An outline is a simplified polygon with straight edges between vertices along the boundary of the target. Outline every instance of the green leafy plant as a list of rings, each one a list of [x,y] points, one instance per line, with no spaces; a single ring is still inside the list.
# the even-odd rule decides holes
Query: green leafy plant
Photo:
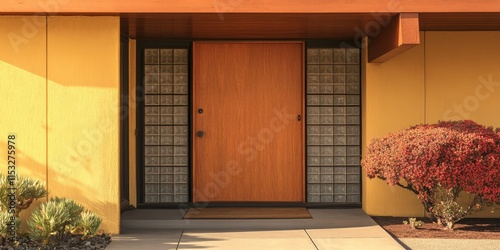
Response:
[[[80,219],[80,215],[84,210],[82,206],[70,199],[56,197],[48,202],[40,205],[40,206],[37,210],[33,212],[32,216],[28,221],[28,225],[30,229],[29,236],[36,240],[41,241],[45,245],[49,244],[51,240],[55,243],[65,242],[70,237],[72,232],[78,227],[77,223]]]
[[[45,183],[39,180],[32,179],[28,177],[18,177],[15,181],[14,189],[12,189],[9,181],[6,176],[0,174],[0,202],[3,210],[10,210],[10,205],[12,200],[15,200],[15,209],[14,211],[17,217],[21,211],[27,209],[31,205],[33,201],[47,196],[48,192],[45,187]]]
[[[102,220],[94,213],[89,211],[85,211],[80,214],[80,218],[77,224],[79,229],[82,232],[84,240],[85,239],[97,234],[99,228],[102,222]]]
[[[13,236],[12,233],[16,233],[16,234],[20,233],[21,220],[17,217],[10,213],[6,211],[2,211],[1,213],[0,211],[0,244],[4,244],[7,239]]]
[[[500,130],[480,125],[470,120],[464,121],[453,121],[414,126],[407,129],[390,134],[383,138],[373,140],[369,146],[367,152],[362,161],[362,166],[369,178],[378,178],[384,180],[390,185],[396,185],[411,191],[417,195],[427,212],[433,215],[437,222],[449,229],[453,229],[455,223],[470,214],[488,207],[500,204]]]
[[[422,227],[424,224],[424,222],[416,219],[417,218],[409,218],[409,220],[407,221],[403,221],[403,224],[408,225],[413,229],[417,229]]]

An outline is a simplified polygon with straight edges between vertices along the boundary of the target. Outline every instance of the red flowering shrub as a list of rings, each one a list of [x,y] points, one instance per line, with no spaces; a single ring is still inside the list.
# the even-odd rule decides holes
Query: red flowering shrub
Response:
[[[415,193],[422,203],[427,211],[435,216],[438,222],[451,229],[455,222],[472,213],[481,210],[490,205],[500,204],[500,129],[494,130],[490,127],[486,127],[469,120],[463,121],[451,121],[428,125],[418,125],[398,132],[392,133],[383,138],[376,139],[369,145],[367,153],[362,160],[362,166],[369,178],[379,178],[385,180],[388,184],[401,186]],[[464,196],[463,191],[469,194]]]

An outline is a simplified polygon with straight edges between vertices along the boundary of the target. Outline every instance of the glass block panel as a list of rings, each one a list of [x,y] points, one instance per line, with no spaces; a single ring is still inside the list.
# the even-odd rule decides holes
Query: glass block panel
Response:
[[[345,194],[346,192],[346,184],[334,184],[334,193],[339,194]]]
[[[319,65],[308,65],[307,68],[307,74],[319,74]]]
[[[160,202],[165,203],[170,203],[174,202],[174,195],[172,194],[165,194],[167,195],[162,194],[161,196],[160,194]]]
[[[347,148],[346,146],[346,151],[347,155],[360,155],[360,147],[358,146],[348,146]]]
[[[155,194],[159,193],[159,185],[157,184],[146,184],[145,187],[146,187],[145,190],[146,194]]]
[[[161,167],[160,173],[163,174],[173,174],[173,167]]]
[[[333,184],[320,184],[320,193],[323,194],[333,194]]]
[[[161,64],[172,64],[173,62],[173,50],[171,49],[161,49],[160,52],[160,60]]]
[[[310,202],[320,202],[320,195],[318,194],[311,194],[307,196],[307,201]]]
[[[317,75],[308,75],[307,77],[307,81],[308,85],[313,84],[318,84],[319,82],[319,76]]]
[[[159,175],[155,174],[146,174],[145,177],[146,177],[145,180],[146,183],[158,183],[159,181]]]
[[[334,145],[346,145],[346,137],[344,136],[334,136]]]
[[[348,194],[347,197],[347,202],[354,202],[352,203],[357,202],[355,203],[360,202],[360,195],[358,194]]]
[[[320,172],[320,168],[318,167],[308,167],[307,169],[307,173],[310,174],[319,174]]]
[[[307,87],[307,93],[311,94],[315,93],[313,94],[316,94],[320,93],[320,87],[319,85],[315,85],[309,84]]]
[[[333,174],[334,172],[333,167],[321,167],[320,169],[320,173],[323,175],[324,174]]]
[[[307,177],[308,181],[306,182],[311,183],[320,183],[320,175],[314,174],[309,174]]]
[[[160,136],[145,136],[145,145],[158,145],[160,140]]]
[[[186,86],[174,86],[173,91],[174,94],[188,94],[188,87]]]
[[[160,193],[165,194],[170,194],[174,193],[174,185],[172,184],[161,184],[160,187]]]
[[[355,174],[357,175],[352,174],[348,174],[346,178],[346,181],[349,183],[358,183],[360,182],[359,177],[359,175]]]
[[[178,202],[176,203],[183,202],[187,202],[188,200],[188,195],[186,194],[175,194],[174,197],[174,202]]]
[[[145,105],[158,105],[159,103],[159,96],[157,95],[146,95],[145,98]]]
[[[334,202],[333,201],[333,196],[331,195],[321,195],[321,202],[328,203]]]
[[[174,182],[177,183],[188,183],[188,176],[186,175],[174,175]]]
[[[342,175],[336,174],[334,176],[334,183],[346,183],[346,175]]]
[[[333,72],[333,65],[320,65],[319,68],[319,72],[320,74],[324,74],[331,75]]]
[[[321,156],[329,156],[333,157],[334,155],[334,147],[332,146],[322,146],[321,149]]]
[[[159,174],[159,169],[161,168],[155,167],[145,167],[145,173],[148,174]]]
[[[158,64],[159,60],[159,50],[157,49],[145,49],[145,54],[144,52],[145,60],[145,64]]]
[[[346,73],[346,69],[345,65],[334,65],[333,68],[333,73],[337,75],[342,75]]]
[[[346,74],[350,74],[359,75],[360,69],[359,65],[346,65]]]
[[[320,145],[333,145],[334,143],[334,138],[331,136],[324,136],[326,137],[321,137],[320,140]]]
[[[337,64],[345,64],[346,62],[346,53],[345,49],[339,48],[333,50],[334,52],[334,63]]]
[[[356,116],[346,116],[346,123],[349,124],[360,124],[360,116],[358,115],[354,115]]]
[[[346,167],[338,167],[336,166],[332,169],[334,170],[334,174],[345,174],[346,172]]]
[[[316,95],[308,95],[307,98],[307,104],[310,105],[319,105],[319,102],[320,96]]]
[[[346,171],[347,171],[348,174],[359,174],[360,172],[360,167],[347,167]]]
[[[347,84],[359,86],[360,80],[360,79],[359,75],[347,75],[346,78],[346,82]]]
[[[160,86],[158,85],[146,85],[145,88],[145,93],[148,94],[159,94],[160,92]]]
[[[360,157],[347,157],[347,165],[360,165]]]
[[[347,193],[348,185],[354,185],[349,187],[350,192],[354,192],[360,188],[359,182],[352,182],[355,175],[359,177],[360,161],[360,137],[361,133],[360,120],[360,50],[353,48],[308,48],[307,53],[307,98],[306,104],[307,158],[307,185],[313,185],[307,189],[307,196],[308,202],[348,202],[348,194],[358,195],[351,199],[358,198],[357,202],[359,203],[359,193]],[[318,197],[318,186],[320,189]]]
[[[174,181],[174,175],[168,174],[166,175],[161,175],[160,178],[160,182],[163,183],[173,183]]]
[[[357,49],[353,48],[355,49],[346,49],[346,63],[349,64],[359,64],[360,62],[360,56],[359,49]]]
[[[323,166],[329,166],[333,165],[334,161],[333,163],[333,157],[321,157],[320,161],[320,165]]]
[[[337,156],[345,156],[346,154],[346,147],[344,146],[334,146],[334,155]]]
[[[307,63],[310,64],[318,64],[319,62],[319,49],[308,49],[307,52]]]
[[[187,64],[188,62],[188,50],[186,49],[174,49],[174,64]]]
[[[319,166],[320,164],[320,157],[307,157],[307,162],[308,166]]]
[[[360,108],[358,107],[346,107],[345,110],[346,110],[346,114],[351,115],[359,115],[360,113]]]
[[[335,156],[334,164],[335,166],[339,166],[346,165],[346,157],[341,156],[337,156],[336,158]]]
[[[330,85],[334,83],[334,76],[332,75],[320,75],[319,78],[319,83],[326,85]]]
[[[360,186],[357,184],[347,184],[346,189],[347,187],[346,192],[350,194],[359,194],[360,192]]]
[[[148,203],[158,203],[159,201],[159,195],[155,194],[146,194],[145,197],[145,202]]]
[[[336,85],[344,85],[346,81],[346,76],[344,75],[334,75],[333,78],[333,84]]]
[[[338,87],[344,87],[342,86],[325,85],[322,85],[318,88],[320,88],[320,92],[318,93],[325,94],[332,94],[336,92]]]
[[[145,165],[148,166],[154,166],[159,165],[159,158],[157,157],[145,157]]]
[[[174,74],[179,75],[187,75],[188,73],[188,66],[186,65],[174,65],[173,69],[174,73]]]
[[[174,193],[179,194],[187,194],[188,192],[188,185],[186,184],[179,184],[174,186]]]
[[[358,85],[349,85],[345,86],[345,92],[341,92],[343,93],[352,94],[358,94],[360,93],[360,89]]]
[[[188,91],[189,73],[189,51],[185,49],[145,49],[144,77],[145,89],[145,125],[144,129],[145,137],[145,155],[144,159],[145,171],[145,187],[146,193],[155,193],[155,196],[145,196],[145,202],[168,202],[188,202],[189,151],[188,147],[189,101]]]
[[[319,101],[320,105],[332,105],[334,102],[334,96],[332,95],[321,95]]]
[[[347,95],[346,97],[345,95],[347,105],[360,105],[360,96],[358,95]]]
[[[320,185],[318,184],[309,184],[307,187],[308,193],[311,194],[319,194],[320,192]]]
[[[346,96],[344,95],[334,95],[333,98],[334,102],[332,102],[336,105],[345,105],[346,103]]]
[[[145,72],[146,76],[155,75],[157,75],[159,72],[159,65],[145,65]],[[147,84],[147,81],[146,82]]]
[[[333,56],[332,49],[320,49],[319,52],[320,55],[319,56],[320,64],[332,64],[333,60]]]
[[[334,197],[334,202],[346,202],[346,195],[342,194],[335,194]]]
[[[333,181],[333,175],[323,174],[325,175],[321,175],[320,179],[321,183],[332,183]]]

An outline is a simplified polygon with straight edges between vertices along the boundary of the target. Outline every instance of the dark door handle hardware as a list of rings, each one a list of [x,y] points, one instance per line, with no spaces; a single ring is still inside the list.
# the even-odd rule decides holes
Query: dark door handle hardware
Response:
[[[302,119],[301,115],[298,115],[297,118],[298,121],[301,121],[301,117]]]
[[[197,136],[201,138],[202,137],[204,136],[204,131],[200,131],[202,130],[198,131],[197,132]]]
[[[201,108],[199,108],[198,111],[199,114],[202,114],[203,113],[203,109]]]

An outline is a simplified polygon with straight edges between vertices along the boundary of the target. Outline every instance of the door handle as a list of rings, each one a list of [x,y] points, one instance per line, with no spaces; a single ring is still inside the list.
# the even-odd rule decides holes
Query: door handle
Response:
[[[204,136],[204,131],[200,130],[201,131],[197,131],[197,136],[201,138],[202,137]]]

